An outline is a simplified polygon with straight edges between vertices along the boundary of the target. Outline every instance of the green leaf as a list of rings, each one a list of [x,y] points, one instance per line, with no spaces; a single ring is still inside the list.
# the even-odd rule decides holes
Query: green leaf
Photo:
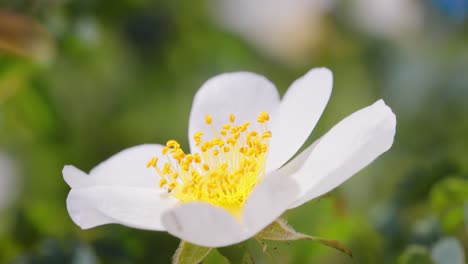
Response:
[[[266,253],[265,247],[261,242],[255,239],[250,239],[245,242],[245,243],[248,253],[247,259],[245,259],[246,264],[247,263],[258,264],[267,264],[276,263],[274,259],[272,257],[267,251]]]
[[[245,263],[244,258],[247,252],[246,243],[240,243],[242,244],[238,244],[227,247],[217,248],[218,252],[223,255],[226,259],[228,259],[231,264],[238,264]]]
[[[434,186],[431,191],[431,204],[433,208],[437,211],[443,211],[454,207],[455,206],[463,206],[468,199],[468,192],[465,191],[468,189],[468,180],[457,178],[449,178],[442,181]]]
[[[466,202],[464,206],[464,222],[467,227],[468,225],[468,202]]]
[[[427,249],[421,246],[420,246],[413,245],[408,247],[400,257],[397,263],[400,264],[434,264],[434,262],[432,261]]]
[[[430,194],[430,203],[433,210],[438,213],[445,231],[452,232],[464,223],[464,206],[468,199],[468,192],[465,191],[468,189],[468,180],[457,178],[449,178],[440,182],[433,187]]]
[[[229,247],[217,248],[218,252],[219,252],[228,260],[230,264],[255,264],[264,263],[268,264],[273,263],[278,263],[275,257],[271,255],[267,249],[267,245],[262,242],[256,238],[252,238],[239,244],[234,245]]]
[[[215,249],[212,249],[209,254],[204,258],[202,263],[205,264],[237,264],[232,262],[220,253],[219,250]],[[244,264],[243,262],[242,264]]]
[[[173,264],[197,264],[203,261],[204,258],[208,255],[212,248],[204,247],[192,244],[182,240],[173,258]]]
[[[352,257],[352,253],[350,249],[346,246],[340,242],[336,240],[330,240],[318,237],[308,235],[297,232],[291,227],[282,219],[279,219],[274,222],[268,226],[256,235],[257,238],[266,240],[279,241],[309,240],[321,243],[322,244],[336,249]]]

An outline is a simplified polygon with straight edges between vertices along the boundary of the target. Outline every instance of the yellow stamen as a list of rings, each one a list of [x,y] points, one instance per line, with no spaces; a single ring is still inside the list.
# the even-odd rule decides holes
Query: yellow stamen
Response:
[[[164,179],[161,179],[159,183],[159,187],[161,188],[167,184],[167,180],[163,178]]]
[[[272,136],[272,135],[271,131],[267,131],[263,133],[262,136],[263,139],[271,138]]]
[[[212,123],[212,116],[208,114],[208,115],[205,116],[205,120],[206,124],[211,125]]]
[[[167,147],[163,147],[162,152],[163,155],[166,155],[169,150],[169,148]]]
[[[171,148],[171,147],[176,149],[180,148],[180,146],[177,141],[173,140],[169,140],[168,142],[167,140],[166,146],[170,148]]]
[[[171,192],[176,188],[177,184],[175,181],[173,183],[172,181],[169,185],[169,187],[168,192]]]
[[[165,162],[161,170],[157,164],[158,158],[152,158],[146,166],[155,168],[160,177],[159,186],[182,202],[188,202],[201,201],[225,208],[239,218],[244,204],[254,187],[264,179],[266,161],[269,148],[269,140],[272,136],[266,124],[269,119],[268,113],[262,111],[258,116],[256,121],[261,124],[261,131],[249,130],[250,122],[246,122],[242,124],[234,124],[236,118],[234,114],[230,114],[228,123],[223,125],[217,130],[212,124],[212,115],[205,115],[205,122],[213,132],[214,137],[210,139],[202,139],[204,134],[201,130],[193,134],[193,138],[199,151],[191,154],[185,154],[176,140],[169,140],[162,150],[162,155],[171,154],[167,156],[170,162]]]
[[[269,121],[269,114],[266,112],[262,112],[258,115],[257,120],[257,122],[262,123],[266,123],[264,122]]]
[[[196,152],[193,156],[195,164],[196,163],[200,163],[201,162],[201,158],[199,154],[197,153]]]
[[[153,157],[147,164],[147,168],[152,167],[156,167],[158,159],[157,157]]]
[[[235,115],[234,114],[230,114],[229,119],[231,123],[234,123],[235,119]]]

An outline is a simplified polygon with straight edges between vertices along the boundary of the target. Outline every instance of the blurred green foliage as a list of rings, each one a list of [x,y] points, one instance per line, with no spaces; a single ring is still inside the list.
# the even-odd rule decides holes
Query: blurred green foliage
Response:
[[[8,153],[17,165],[17,185],[8,187],[16,191],[16,201],[6,208],[0,208],[0,263],[169,263],[180,241],[165,233],[143,231],[115,225],[82,230],[72,222],[66,210],[65,202],[69,188],[62,179],[61,170],[65,164],[73,164],[86,171],[113,154],[132,145],[176,139],[187,147],[187,126],[192,97],[205,80],[222,72],[243,70],[260,73],[273,80],[282,94],[291,82],[314,66],[327,66],[334,72],[334,91],[328,107],[308,143],[316,139],[348,114],[383,97],[397,114],[397,135],[392,149],[329,196],[286,213],[289,224],[300,232],[342,241],[353,250],[354,260],[330,248],[306,241],[300,241],[269,246],[272,255],[282,263],[433,263],[432,246],[448,235],[460,246],[459,254],[466,255],[468,247],[468,74],[468,30],[466,20],[438,13],[437,7],[425,2],[424,9],[430,21],[420,33],[410,39],[398,40],[372,36],[355,29],[346,14],[346,5],[340,4],[326,16],[326,39],[303,63],[294,64],[267,57],[236,35],[223,30],[209,15],[210,2],[128,0],[116,1],[40,1],[24,0],[19,1],[0,1],[0,9],[39,23],[50,38],[46,55],[36,56],[27,49],[21,54],[0,50],[0,152]],[[204,263],[221,263],[224,258],[218,251],[212,251]]]
[[[432,264],[434,263],[431,259],[430,255],[426,249],[418,246],[412,246],[407,249],[406,249],[399,259],[397,264]]]

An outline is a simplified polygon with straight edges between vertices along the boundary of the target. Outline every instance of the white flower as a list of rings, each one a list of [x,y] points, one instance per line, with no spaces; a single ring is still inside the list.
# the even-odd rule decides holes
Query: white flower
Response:
[[[165,145],[141,145],[124,150],[94,168],[89,175],[72,166],[65,166],[63,172],[65,180],[72,188],[67,199],[67,205],[70,216],[76,224],[85,229],[105,224],[116,223],[143,229],[165,231],[186,241],[206,247],[222,247],[243,241],[253,236],[274,221],[284,212],[330,191],[350,177],[391,147],[395,131],[396,119],[390,108],[381,100],[354,113],[342,121],[290,162],[283,166],[301,147],[313,129],[327,104],[332,88],[332,73],[323,67],[312,70],[293,83],[281,101],[274,85],[265,78],[253,73],[241,72],[221,74],[208,80],[195,96],[190,116],[189,129],[191,154],[184,154],[176,140],[171,140]]]

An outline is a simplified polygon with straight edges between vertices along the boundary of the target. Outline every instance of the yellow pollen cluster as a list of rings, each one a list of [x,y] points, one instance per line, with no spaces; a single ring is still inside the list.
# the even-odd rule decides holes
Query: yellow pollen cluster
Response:
[[[158,166],[158,158],[153,158],[147,163],[147,167],[154,167],[160,177],[159,187],[164,189],[182,202],[188,202],[201,201],[225,208],[238,217],[242,207],[253,189],[264,177],[266,161],[269,145],[269,140],[273,134],[266,128],[269,117],[268,113],[262,112],[257,116],[257,121],[260,125],[261,131],[249,131],[250,121],[239,125],[235,124],[236,115],[230,114],[228,122],[217,131],[212,123],[213,119],[211,115],[206,115],[205,122],[213,131],[214,137],[208,140],[203,139],[204,134],[201,130],[192,136],[200,152],[185,154],[177,141],[173,140],[168,141],[162,151],[162,155],[167,155],[168,159],[162,166]]]

